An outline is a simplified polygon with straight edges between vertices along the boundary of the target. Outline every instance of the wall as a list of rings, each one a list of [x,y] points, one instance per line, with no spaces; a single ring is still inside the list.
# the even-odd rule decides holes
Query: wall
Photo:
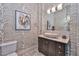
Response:
[[[33,45],[37,45],[38,41],[37,39],[38,33],[38,4],[31,4],[25,3],[27,4],[22,3],[24,4],[20,3],[19,5],[19,3],[15,4],[17,3],[13,4],[15,3],[9,4],[11,3],[6,3],[4,4],[5,3],[1,4],[3,8],[3,17],[4,15],[3,20],[7,21],[6,22],[6,25],[4,27],[4,40],[3,38],[2,42],[6,42],[15,40],[18,41],[17,50],[20,50],[29,48],[35,46]],[[15,28],[15,10],[17,10],[27,13],[31,14],[31,30],[29,31],[16,31]]]
[[[3,8],[1,3],[0,5],[0,45],[2,42],[2,40],[4,36],[2,35],[4,34],[3,31],[4,20],[3,19]]]
[[[76,20],[77,18],[76,23],[76,36],[77,42],[76,40],[77,44],[76,47],[77,45],[77,54],[79,57],[79,4],[78,2],[76,9],[77,7],[77,14],[76,12],[77,15]]]
[[[77,25],[77,4],[71,4],[70,11],[67,13],[70,13],[71,18],[70,27],[70,31],[71,35],[70,33],[71,46],[71,55],[73,56],[77,55],[77,37],[76,39],[77,35],[76,36],[77,32],[76,30],[78,29],[76,29],[77,27],[76,23]]]

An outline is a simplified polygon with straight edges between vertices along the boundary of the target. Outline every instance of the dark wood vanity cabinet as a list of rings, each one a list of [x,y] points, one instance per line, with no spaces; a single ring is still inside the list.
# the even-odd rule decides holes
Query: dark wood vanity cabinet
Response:
[[[40,53],[41,51],[44,55],[51,56],[64,56],[65,54],[65,44],[63,43],[58,42],[44,38],[40,37],[38,37],[38,49]]]
[[[49,44],[48,40],[46,40],[42,38],[39,37],[38,42],[38,47],[39,45],[38,49],[40,53],[41,52],[46,55],[48,55],[48,47],[49,49],[48,44]],[[41,39],[41,40],[40,41],[40,39]]]

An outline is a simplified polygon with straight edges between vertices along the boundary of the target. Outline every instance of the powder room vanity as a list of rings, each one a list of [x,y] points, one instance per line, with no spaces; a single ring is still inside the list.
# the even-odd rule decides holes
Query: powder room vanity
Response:
[[[62,38],[61,35],[58,36],[58,35],[54,33],[54,35],[52,35],[51,33],[45,33],[45,35],[44,34],[43,35],[40,35],[38,36],[38,50],[39,50],[39,52],[43,53],[44,55],[46,55],[46,56],[64,56],[65,55],[65,46],[69,42],[69,37],[65,37],[64,35]],[[51,34],[51,35],[50,35]],[[52,35],[52,36],[51,35]]]

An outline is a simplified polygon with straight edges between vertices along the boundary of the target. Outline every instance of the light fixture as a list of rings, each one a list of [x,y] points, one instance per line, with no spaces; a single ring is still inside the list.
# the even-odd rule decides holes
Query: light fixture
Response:
[[[62,10],[63,8],[63,4],[59,4],[57,7],[57,10]]]
[[[56,7],[52,7],[52,12],[55,12],[56,11]]]
[[[47,14],[50,14],[51,12],[51,10],[49,8],[47,11]]]

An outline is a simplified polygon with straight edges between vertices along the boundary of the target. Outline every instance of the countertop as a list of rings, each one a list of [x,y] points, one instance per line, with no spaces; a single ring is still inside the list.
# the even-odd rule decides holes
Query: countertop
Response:
[[[40,37],[45,38],[51,40],[62,43],[67,44],[69,41],[69,37],[68,37],[65,39],[64,39],[61,37],[55,38],[51,38],[46,36],[42,34],[37,37]]]

